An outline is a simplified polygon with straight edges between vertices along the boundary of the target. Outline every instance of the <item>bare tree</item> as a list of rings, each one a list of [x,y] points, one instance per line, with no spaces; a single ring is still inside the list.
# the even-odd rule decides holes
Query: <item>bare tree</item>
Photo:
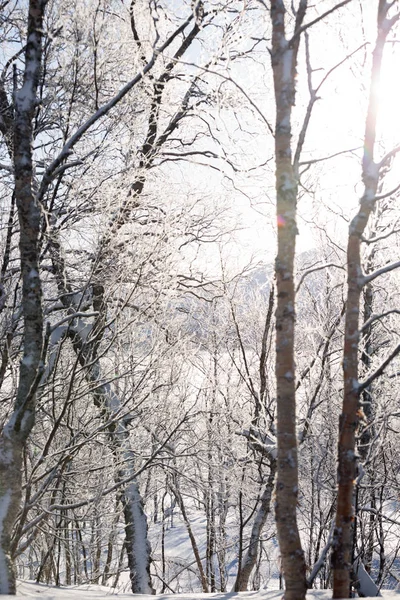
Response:
[[[46,0],[30,0],[28,10],[27,39],[25,51],[25,66],[22,86],[14,93],[14,109],[12,155],[14,167],[15,183],[14,193],[18,213],[20,229],[19,244],[22,279],[22,294],[21,303],[24,322],[23,347],[23,357],[20,367],[18,388],[13,411],[0,436],[1,459],[0,468],[2,483],[1,490],[0,507],[0,594],[15,594],[15,578],[10,553],[11,532],[21,499],[22,456],[25,443],[34,425],[36,394],[42,370],[43,356],[43,323],[41,282],[39,272],[39,249],[38,244],[40,231],[41,211],[40,205],[35,196],[34,168],[32,162],[33,121],[36,108],[42,57],[43,18],[46,5]]]
[[[293,39],[288,38],[285,25],[286,12],[284,1],[271,2],[272,42],[271,61],[273,70],[276,110],[275,140],[276,180],[276,209],[278,228],[278,248],[275,267],[277,296],[276,321],[276,374],[277,396],[277,441],[278,447],[275,515],[285,584],[285,600],[302,600],[306,593],[306,567],[297,524],[296,511],[298,496],[298,478],[294,347],[295,321],[295,296],[294,273],[295,241],[297,232],[296,213],[298,186],[297,175],[292,160],[291,137],[291,119],[295,96],[295,80],[301,27],[307,8],[307,0],[302,0],[298,6]]]
[[[360,201],[359,210],[350,223],[347,250],[347,293],[345,323],[345,335],[343,355],[343,373],[344,381],[343,404],[339,425],[338,460],[338,490],[337,511],[332,560],[333,572],[333,598],[346,598],[350,597],[352,547],[353,543],[354,493],[357,465],[356,452],[356,435],[360,420],[360,395],[384,369],[400,350],[399,345],[380,366],[361,383],[359,379],[360,307],[362,288],[382,272],[386,272],[399,265],[392,264],[367,275],[362,275],[361,250],[362,237],[377,200],[378,185],[382,169],[387,165],[388,157],[384,157],[379,163],[374,160],[375,154],[376,128],[378,108],[377,91],[385,43],[388,35],[400,17],[399,13],[387,16],[392,6],[384,0],[379,0],[377,21],[378,33],[373,55],[368,108],[366,120],[362,166],[362,176],[364,191]]]
[[[35,421],[36,394],[44,369],[48,336],[43,341],[42,283],[44,268],[43,262],[52,246],[52,227],[57,231],[56,222],[63,213],[65,223],[71,213],[59,199],[68,194],[71,183],[63,178],[69,170],[80,169],[84,174],[88,162],[101,153],[101,139],[107,138],[111,129],[97,129],[93,143],[88,142],[88,135],[108,115],[125,101],[130,91],[140,87],[146,75],[160,63],[160,58],[179,38],[183,39],[161,70],[161,75],[153,80],[147,132],[139,158],[139,170],[149,168],[160,146],[176,129],[187,112],[192,88],[184,97],[179,111],[171,117],[158,138],[158,118],[163,90],[174,68],[201,29],[202,11],[189,11],[184,21],[173,25],[158,48],[159,31],[154,32],[155,42],[148,46],[145,59],[132,12],[131,26],[139,59],[139,72],[118,90],[114,86],[109,94],[100,94],[97,56],[94,52],[94,108],[92,113],[90,93],[82,87],[79,70],[80,60],[72,61],[72,83],[64,93],[50,95],[42,102],[47,86],[54,85],[47,76],[47,69],[53,70],[57,59],[52,54],[52,40],[57,38],[61,30],[53,30],[43,46],[45,1],[33,0],[29,5],[26,37],[20,32],[22,48],[5,64],[0,85],[0,130],[13,165],[8,168],[15,180],[2,273],[2,288],[4,292],[4,274],[9,268],[11,239],[14,232],[13,213],[16,204],[20,225],[20,252],[22,281],[21,304],[23,316],[23,355],[14,410],[3,429],[0,441],[3,447],[1,467],[5,483],[1,517],[4,521],[2,536],[1,570],[9,575],[2,578],[3,592],[15,591],[10,553],[10,537],[21,496],[22,451]],[[75,335],[76,354],[86,367],[93,384],[95,380],[104,392],[102,400],[111,401],[110,391],[105,389],[96,372],[96,344],[101,340],[105,307],[103,302],[100,272],[103,267],[101,259],[97,264],[93,301],[99,320],[94,327],[95,339],[91,348]],[[115,232],[130,218],[130,211],[143,187],[144,180],[141,173],[132,186],[128,201],[117,212]],[[14,106],[7,95],[11,88],[18,85],[18,70],[15,64],[14,84],[8,78],[8,68],[24,54],[25,59],[22,88],[14,91]],[[127,527],[132,526],[132,515],[141,513],[137,487],[133,481],[126,489],[132,499]],[[57,119],[57,106],[67,96],[66,114],[62,115],[54,144],[39,137],[54,130]],[[64,280],[59,286],[59,293],[70,299],[74,292]],[[69,302],[62,304],[69,314],[68,321],[79,306]],[[4,345],[2,373],[9,358],[9,341]],[[80,31],[75,31],[77,59],[82,39]],[[147,583],[140,591],[150,591],[147,551],[146,567]],[[108,252],[110,236],[105,236],[102,251]],[[36,142],[36,165],[33,160],[32,142],[35,138]],[[126,430],[118,432],[118,440],[127,439]],[[133,479],[121,471],[120,480]],[[97,30],[95,26],[95,51],[98,45]],[[104,12],[99,4],[95,17]],[[64,263],[54,263],[60,280],[59,266]],[[55,236],[53,240],[55,249],[59,247]],[[76,150],[76,160],[69,159]],[[157,29],[155,16],[151,24]],[[110,417],[106,402],[103,407]],[[57,5],[61,14],[64,7]],[[212,11],[208,19],[215,18]],[[89,214],[85,208],[82,215]],[[75,101],[78,108],[75,114]]]

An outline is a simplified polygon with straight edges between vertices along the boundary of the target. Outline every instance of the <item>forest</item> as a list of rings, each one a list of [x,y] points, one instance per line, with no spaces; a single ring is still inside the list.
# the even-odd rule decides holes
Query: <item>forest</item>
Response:
[[[400,480],[399,437],[400,343],[399,212],[400,92],[400,6],[396,0],[68,0],[0,0],[0,595],[16,595],[18,580],[58,586],[97,585],[135,595],[283,590],[284,600],[304,600],[308,590],[329,590],[333,598],[377,596],[400,585]]]

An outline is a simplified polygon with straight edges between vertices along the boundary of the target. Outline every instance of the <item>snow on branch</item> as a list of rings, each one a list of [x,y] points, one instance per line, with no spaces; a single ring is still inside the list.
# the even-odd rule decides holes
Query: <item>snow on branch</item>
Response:
[[[400,521],[387,516],[380,511],[376,509],[368,507],[363,507],[358,509],[358,512],[366,512],[371,513],[391,523],[396,525],[400,525]]]
[[[360,330],[360,334],[367,330],[375,321],[380,320],[385,317],[392,314],[400,314],[400,309],[392,309],[382,313],[376,314],[372,314],[370,318],[365,322]]]
[[[274,130],[265,115],[261,109],[257,104],[248,94],[244,88],[234,79],[230,76],[225,75],[217,71],[210,69],[206,66],[202,67],[192,62],[179,61],[181,64],[187,66],[192,67],[196,67],[206,73],[217,76],[221,79],[230,83],[242,94],[254,109],[259,116],[266,125],[270,133],[274,136]]]
[[[162,451],[179,428],[187,419],[187,413],[167,437],[165,441],[157,448],[138,470],[133,472],[128,476],[119,480],[118,482],[107,488],[99,491],[98,493],[81,501],[65,505],[57,503],[52,504],[31,520],[23,529],[22,533],[26,535],[26,532],[39,524],[42,520],[46,518],[52,513],[56,511],[61,511],[66,509],[71,510],[83,507],[99,501],[99,499],[104,497],[116,490],[135,481],[140,474],[145,471],[158,455]],[[98,430],[104,430],[108,424],[103,424]],[[85,440],[76,446],[80,447],[88,441]]]
[[[74,147],[86,132],[100,119],[108,114],[144,77],[154,66],[158,58],[173,42],[179,34],[183,33],[188,24],[193,20],[193,13],[184,22],[159,48],[154,49],[153,53],[150,59],[137,75],[124,86],[120,90],[114,97],[98,109],[86,122],[81,125],[65,144],[60,153],[47,168],[42,181],[37,197],[39,201],[42,199],[62,162],[71,155]]]
[[[271,459],[276,459],[277,455],[277,443],[275,439],[271,436],[267,434],[263,434],[253,428],[249,430],[244,430],[236,433],[236,435],[242,436],[246,438],[255,449]]]
[[[400,343],[396,347],[382,363],[372,374],[363,381],[359,383],[358,387],[358,391],[361,392],[370,386],[375,379],[382,375],[386,368],[390,363],[400,352]]]
[[[100,314],[97,312],[75,312],[72,314],[70,314],[66,316],[56,323],[55,325],[51,326],[51,332],[55,331],[55,330],[63,324],[72,320],[76,318],[78,318],[85,317],[83,318],[92,317],[96,317]]]
[[[362,241],[367,244],[372,244],[386,239],[392,235],[400,232],[400,229],[396,228],[397,222],[396,223],[393,227],[392,227],[390,231],[386,233],[376,237],[366,238],[363,235],[362,240]]]
[[[369,283],[379,276],[383,274],[387,273],[399,267],[400,267],[400,261],[396,261],[396,262],[388,264],[381,268],[376,270],[368,275],[364,275],[361,279],[361,285],[363,286]]]
[[[328,263],[315,267],[309,269],[303,273],[296,288],[296,294],[297,294],[300,288],[306,277],[314,272],[325,269],[325,268],[329,268],[331,267],[340,269],[345,270],[345,268],[343,265],[339,265],[334,263]]]
[[[400,184],[399,183],[396,187],[383,194],[375,196],[375,201],[381,200],[392,196],[397,192],[398,192],[400,188]]]
[[[323,566],[326,560],[327,555],[332,545],[333,541],[333,536],[335,525],[335,519],[332,519],[332,521],[327,541],[324,547],[308,578],[307,579],[307,584],[310,589],[318,573]]]

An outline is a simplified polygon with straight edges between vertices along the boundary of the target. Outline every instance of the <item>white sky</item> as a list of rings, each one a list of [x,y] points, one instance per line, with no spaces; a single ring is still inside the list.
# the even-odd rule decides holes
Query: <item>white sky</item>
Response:
[[[333,71],[319,92],[320,100],[315,104],[301,160],[318,159],[351,149],[354,151],[315,165],[301,181],[310,192],[300,190],[297,248],[299,253],[320,244],[320,233],[312,227],[313,220],[326,229],[338,245],[344,246],[348,220],[355,211],[363,188],[361,180],[361,160],[369,86],[371,54],[376,36],[376,2],[352,3],[329,20],[329,25],[322,23],[310,30],[309,38],[313,83],[314,89],[328,71],[365,43],[354,55]],[[246,230],[238,235],[239,245],[247,252],[267,256],[276,251],[273,233],[274,209],[273,171],[275,162],[271,161],[264,171],[264,178],[250,175],[242,188],[254,195],[253,202],[246,201],[244,196],[234,198]],[[375,160],[380,160],[384,154],[400,143],[400,48],[394,34],[390,37],[385,51],[379,95],[380,101],[378,120],[378,131]],[[273,124],[274,110],[271,94],[271,80],[268,56],[264,55],[257,64],[243,61],[244,68],[236,67],[237,81],[242,85]],[[304,69],[304,41],[299,60],[296,105],[293,112],[293,129],[295,134],[302,122],[308,100],[307,77]],[[255,164],[267,160],[271,154],[271,136],[261,124],[259,133],[251,143]],[[397,159],[385,179],[384,190],[393,189],[400,181]],[[255,130],[247,110],[247,120],[243,119],[244,129]],[[248,204],[257,205],[264,217],[250,208]],[[240,143],[246,146],[245,135]],[[248,143],[246,157],[250,155]]]

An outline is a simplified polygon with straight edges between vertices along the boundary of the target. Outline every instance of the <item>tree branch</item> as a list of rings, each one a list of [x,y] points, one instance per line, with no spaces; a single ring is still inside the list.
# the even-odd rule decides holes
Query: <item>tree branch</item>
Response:
[[[368,275],[365,275],[362,277],[360,282],[362,286],[364,286],[372,281],[376,278],[383,274],[387,273],[399,267],[400,267],[400,261],[395,261],[397,262],[391,263],[381,268],[376,270]]]
[[[289,43],[291,44],[295,38],[299,37],[302,33],[335,11],[352,1],[353,0],[343,0],[342,2],[327,11],[312,21],[303,25],[296,30],[293,35]]]
[[[100,119],[108,114],[144,77],[154,66],[158,57],[170,46],[177,36],[183,32],[187,26],[193,19],[193,15],[190,15],[185,21],[159,48],[154,50],[152,57],[139,73],[130,81],[108,102],[101,107],[82,125],[76,131],[65,144],[59,155],[53,161],[48,167],[44,175],[36,198],[41,201],[45,193],[55,174],[57,168],[61,165],[62,161],[70,155],[74,147],[86,132]]]
[[[386,368],[390,363],[400,352],[400,343],[396,347],[383,362],[372,374],[363,381],[358,384],[358,389],[360,393],[371,385],[375,379],[382,375]]]

